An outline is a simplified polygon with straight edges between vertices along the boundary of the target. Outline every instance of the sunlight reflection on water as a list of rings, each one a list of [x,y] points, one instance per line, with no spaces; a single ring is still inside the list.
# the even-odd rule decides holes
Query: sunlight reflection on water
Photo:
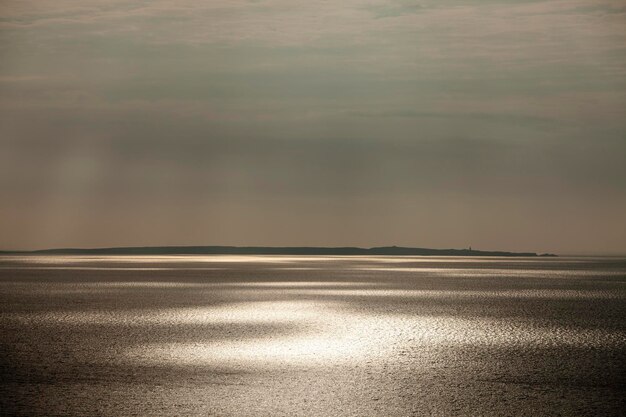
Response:
[[[309,262],[325,262],[331,260],[337,260],[349,258],[353,259],[356,257],[328,256],[299,256],[277,255],[38,255],[14,256],[3,256],[2,260],[7,261],[22,262],[30,265],[43,264],[58,264],[65,265],[91,263],[98,262],[131,264],[136,263],[174,263],[183,262],[187,264],[194,263],[232,263],[247,264],[251,263],[274,264]],[[367,259],[371,257],[363,257],[363,259]]]
[[[205,310],[199,315],[182,314],[191,319],[206,322],[251,322],[279,324],[287,322],[298,325],[295,334],[239,340],[231,340],[202,343],[160,343],[141,346],[128,350],[124,356],[131,361],[141,363],[162,363],[166,361],[186,365],[241,366],[270,367],[286,365],[315,366],[333,366],[348,362],[355,363],[372,358],[388,357],[395,351],[404,351],[443,345],[456,346],[522,346],[528,348],[532,346],[572,346],[619,347],[626,339],[626,332],[608,332],[598,329],[574,329],[552,325],[531,325],[525,320],[502,320],[487,318],[465,319],[447,316],[375,315],[345,309],[338,303],[318,302],[272,302],[268,303],[246,303],[229,307],[227,312],[217,309]]]
[[[460,397],[464,402],[464,416],[479,408],[481,415],[501,415],[500,400],[492,395],[496,388],[517,399],[513,409],[521,409],[538,390],[551,393],[532,410],[541,410],[566,396],[572,405],[563,415],[576,415],[580,404],[591,410],[612,394],[611,407],[621,398],[626,332],[623,325],[626,269],[624,260],[416,258],[374,257],[246,257],[219,256],[103,257],[0,257],[0,346],[13,355],[8,367],[0,367],[5,392],[21,395],[26,405],[42,400],[40,408],[62,416],[70,403],[77,415],[100,415],[91,405],[98,402],[112,404],[107,415],[143,414],[148,415],[239,415],[243,406],[254,415],[274,415],[271,402],[278,398],[286,415],[332,415],[347,404],[353,408],[346,415],[415,415],[427,404],[436,415],[454,415]],[[74,399],[78,391],[90,390],[89,401]],[[311,402],[316,401],[318,414],[308,412]]]

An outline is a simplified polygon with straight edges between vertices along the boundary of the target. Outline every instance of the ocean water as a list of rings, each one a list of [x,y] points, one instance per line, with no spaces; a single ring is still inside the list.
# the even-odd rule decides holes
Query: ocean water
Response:
[[[127,416],[169,416],[173,415],[244,416],[597,415],[625,415],[626,406],[626,258],[509,258],[256,256],[5,256],[0,257],[0,415]]]

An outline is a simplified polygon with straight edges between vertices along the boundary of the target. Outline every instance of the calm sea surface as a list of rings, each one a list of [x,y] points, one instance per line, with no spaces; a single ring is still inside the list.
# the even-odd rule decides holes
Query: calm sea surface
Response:
[[[10,257],[0,257],[0,415],[124,416],[128,415],[297,416],[526,415],[625,415],[626,409],[626,259],[554,258],[323,257],[264,256],[38,256]]]

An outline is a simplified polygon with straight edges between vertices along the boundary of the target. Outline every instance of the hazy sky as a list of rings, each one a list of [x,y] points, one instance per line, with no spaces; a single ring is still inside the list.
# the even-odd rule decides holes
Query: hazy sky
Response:
[[[0,7],[0,248],[91,247],[129,245],[395,245],[587,253],[626,253],[626,3],[622,0],[368,0],[318,1],[280,0],[140,0],[2,0]]]

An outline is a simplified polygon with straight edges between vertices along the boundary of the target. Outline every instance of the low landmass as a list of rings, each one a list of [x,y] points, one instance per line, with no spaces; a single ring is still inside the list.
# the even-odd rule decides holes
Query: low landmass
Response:
[[[532,252],[521,252],[489,251],[469,249],[437,249],[390,246],[366,248],[354,247],[273,247],[251,246],[244,247],[228,246],[158,246],[154,247],[121,247],[99,248],[65,248],[28,251],[0,251],[0,254],[49,254],[72,255],[209,255],[213,254],[218,255],[224,254],[235,255],[383,255],[406,256],[487,256],[510,257],[524,257],[557,256],[553,254],[539,254]]]

